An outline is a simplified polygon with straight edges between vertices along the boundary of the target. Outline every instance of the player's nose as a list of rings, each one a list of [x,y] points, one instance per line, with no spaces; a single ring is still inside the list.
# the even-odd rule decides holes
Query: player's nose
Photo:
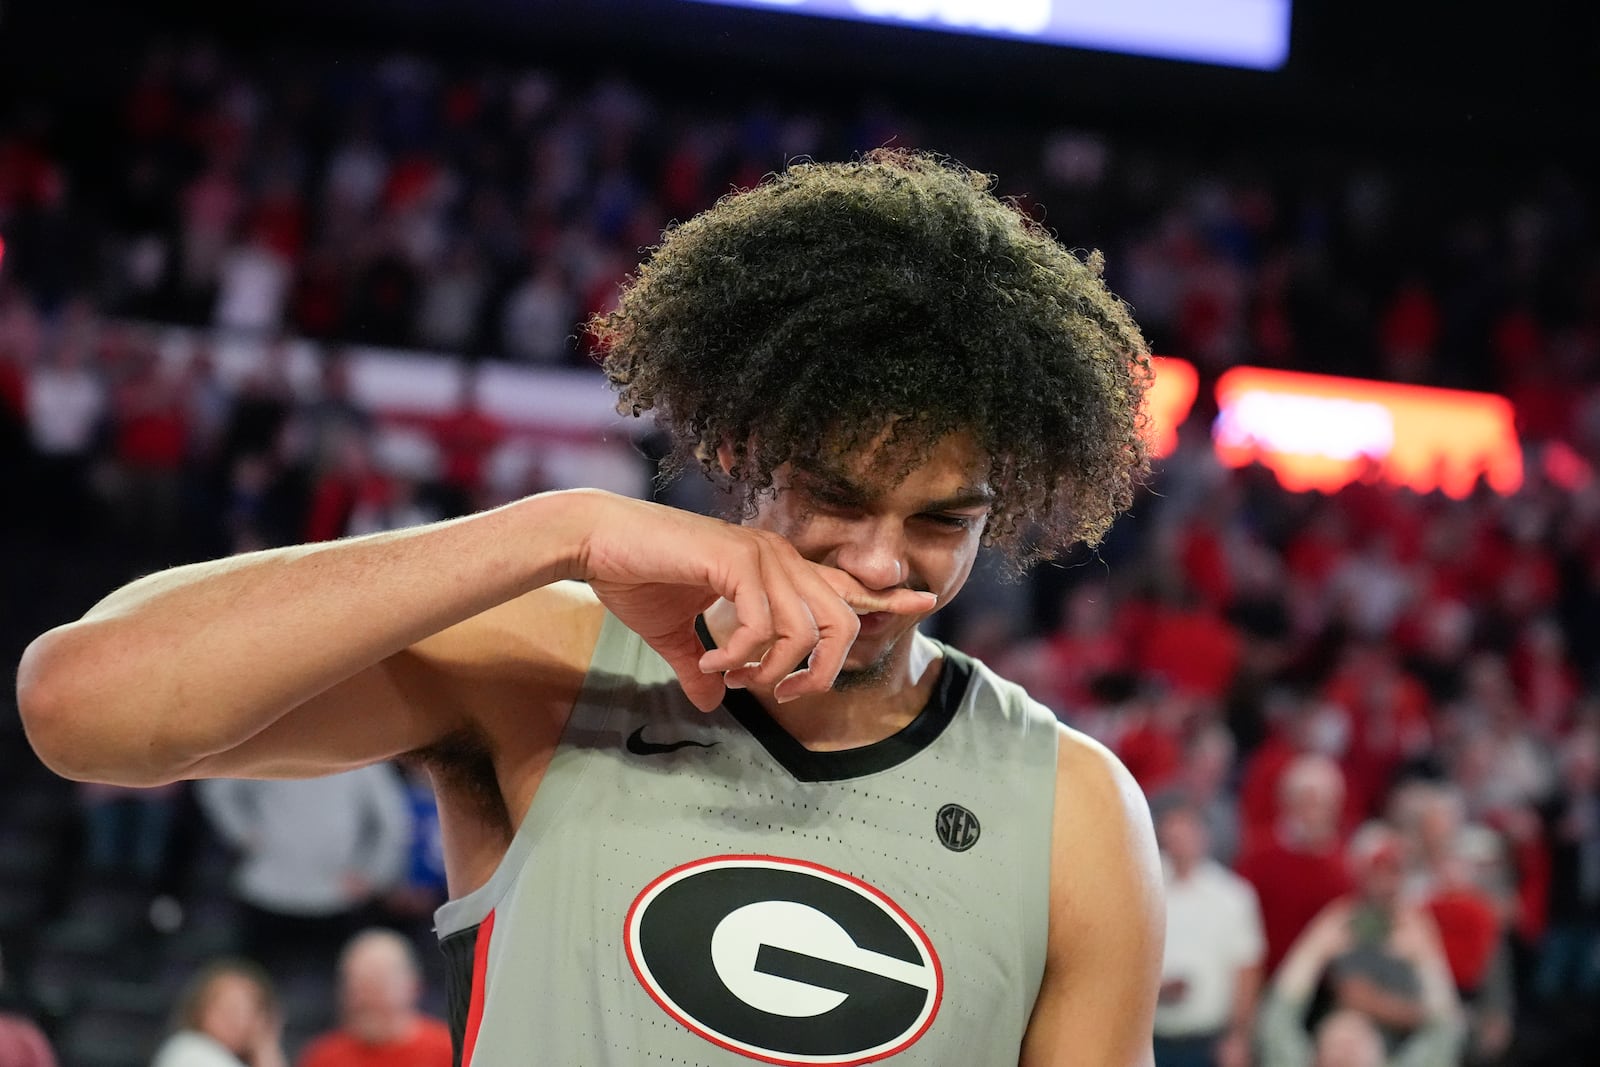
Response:
[[[870,589],[888,589],[901,585],[908,576],[909,570],[905,558],[905,542],[897,524],[881,521],[862,525],[837,553],[835,564]]]

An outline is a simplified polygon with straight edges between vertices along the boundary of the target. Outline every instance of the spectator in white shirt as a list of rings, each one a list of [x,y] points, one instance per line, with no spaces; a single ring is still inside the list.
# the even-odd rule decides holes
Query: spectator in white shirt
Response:
[[[27,415],[30,438],[35,451],[46,457],[84,457],[92,450],[106,410],[107,400],[105,385],[91,363],[89,354],[76,343],[66,343],[59,348],[52,358],[34,366],[27,384]]]
[[[1163,858],[1167,909],[1166,939],[1160,996],[1155,1021],[1155,1060],[1158,1067],[1247,1067],[1250,1061],[1250,1038],[1261,980],[1265,943],[1258,901],[1252,886],[1211,858],[1209,836],[1203,813],[1185,800],[1173,800],[1157,809],[1156,828]]]
[[[90,497],[89,474],[97,440],[104,423],[108,400],[105,384],[92,362],[92,337],[86,336],[87,327],[72,325],[63,328],[64,337],[51,357],[31,367],[26,380],[26,425],[34,456],[33,484],[28,495],[54,537],[78,539],[89,522]]]
[[[200,783],[197,791],[201,806],[218,832],[241,856],[233,877],[233,893],[243,908],[243,950],[277,976],[332,973],[340,945],[370,921],[369,909],[375,899],[398,881],[408,860],[412,829],[409,802],[397,772],[387,764],[374,764],[348,772],[301,780],[213,780]]]

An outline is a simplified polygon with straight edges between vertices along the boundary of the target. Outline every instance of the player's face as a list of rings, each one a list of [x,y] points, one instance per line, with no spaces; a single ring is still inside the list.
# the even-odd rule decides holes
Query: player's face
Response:
[[[837,462],[813,461],[788,463],[775,473],[776,495],[765,501],[751,524],[781,534],[807,559],[841,569],[873,590],[903,587],[937,594],[936,610],[953,599],[971,572],[993,496],[987,484],[988,460],[966,435],[950,435],[939,442],[928,458],[891,489],[873,489],[870,477],[875,449]],[[886,675],[918,618],[881,613],[862,617],[859,635],[840,675],[839,686],[868,683]]]

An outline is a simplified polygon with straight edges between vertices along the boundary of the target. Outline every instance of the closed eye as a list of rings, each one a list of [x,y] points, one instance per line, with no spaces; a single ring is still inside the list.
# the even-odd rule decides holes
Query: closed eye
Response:
[[[968,530],[977,521],[975,517],[970,516],[936,513],[918,516],[922,519],[938,526],[956,530]]]

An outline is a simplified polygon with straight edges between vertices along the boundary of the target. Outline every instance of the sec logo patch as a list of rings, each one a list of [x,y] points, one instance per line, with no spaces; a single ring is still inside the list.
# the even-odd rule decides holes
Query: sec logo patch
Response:
[[[738,855],[701,859],[664,873],[639,892],[628,911],[624,931],[626,953],[638,981],[662,1010],[701,1038],[750,1058],[779,1065],[857,1065],[896,1055],[918,1041],[933,1023],[943,997],[944,977],[935,947],[918,924],[884,892],[850,875],[805,861],[768,856]]]

